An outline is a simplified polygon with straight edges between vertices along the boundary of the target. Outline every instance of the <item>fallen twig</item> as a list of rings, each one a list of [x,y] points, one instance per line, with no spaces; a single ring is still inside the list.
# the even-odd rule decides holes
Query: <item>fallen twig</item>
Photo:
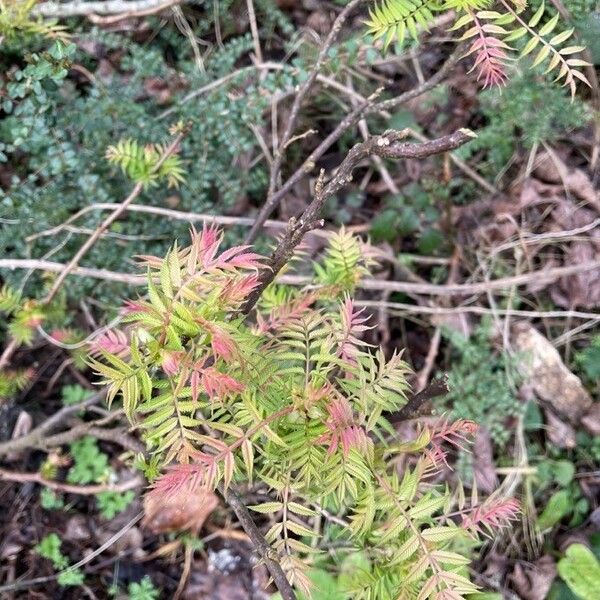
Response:
[[[367,278],[360,281],[357,287],[367,290],[400,292],[410,294],[436,296],[476,296],[492,291],[506,290],[513,286],[527,285],[534,282],[548,284],[552,283],[563,277],[580,273],[590,272],[600,268],[600,260],[533,271],[514,276],[482,282],[455,284],[451,285],[400,281],[390,281]],[[147,285],[147,276],[85,267],[76,267],[71,274],[76,276],[92,278],[137,286]],[[66,265],[57,262],[32,259],[0,259],[0,269],[34,269],[55,272],[61,272]],[[589,318],[595,313],[579,313],[575,311],[551,311],[545,312],[512,310],[510,314],[526,316],[544,316]],[[437,314],[456,314],[456,312],[470,312],[477,313],[481,307],[470,306],[446,309],[434,307],[418,307],[421,312]],[[287,274],[276,278],[279,283],[298,286],[312,285],[312,278],[300,275]],[[411,305],[404,305],[400,303],[387,303],[388,307],[403,310],[410,310]],[[382,304],[374,301],[371,306],[378,306]],[[489,314],[484,308],[485,312],[480,314]]]
[[[450,72],[458,62],[464,53],[463,46],[459,46],[435,74],[421,85],[397,97],[376,103],[375,99],[382,89],[363,101],[350,112],[307,158],[301,165],[276,192],[267,196],[267,200],[259,212],[254,225],[245,239],[245,243],[252,243],[257,237],[265,222],[288,192],[303,178],[314,170],[316,163],[335,142],[339,140],[346,131],[355,125],[365,115],[385,112],[394,109],[436,87]]]
[[[121,493],[143,486],[145,482],[142,476],[137,475],[132,478],[117,484],[108,483],[104,484],[84,485],[79,485],[69,484],[44,478],[40,473],[34,473],[14,472],[0,468],[0,481],[7,481],[19,483],[36,483],[48,488],[64,493],[69,493],[81,495],[96,495],[107,491]]]
[[[98,393],[85,400],[77,404],[64,407],[58,411],[26,435],[0,443],[0,457],[17,451],[32,447],[36,447],[47,434],[55,428],[63,425],[69,415],[75,414],[100,401],[106,395],[103,393]]]
[[[32,11],[32,15],[50,18],[61,18],[77,16],[100,15],[122,15],[127,16],[131,14],[153,14],[177,4],[190,1],[191,0],[110,0],[88,1],[75,0],[71,2],[43,2],[36,5]]]
[[[259,555],[267,567],[281,595],[283,600],[295,600],[296,596],[284,573],[278,560],[276,551],[270,546],[254,522],[250,513],[243,501],[235,492],[228,488],[226,493],[220,485],[219,491],[236,515],[246,533],[250,539]]]

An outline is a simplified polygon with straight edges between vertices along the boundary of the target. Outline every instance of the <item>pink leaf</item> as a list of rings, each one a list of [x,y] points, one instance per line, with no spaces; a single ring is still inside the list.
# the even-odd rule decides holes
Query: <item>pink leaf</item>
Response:
[[[202,371],[202,386],[210,398],[217,398],[221,399],[230,394],[243,391],[245,386],[230,376],[222,373],[213,367],[210,367]]]
[[[355,364],[361,342],[357,336],[370,328],[365,324],[369,318],[361,316],[364,311],[364,308],[358,311],[354,309],[352,298],[346,297],[341,307],[340,313],[342,324],[342,329],[341,340],[339,344],[338,356],[350,364]]]
[[[348,401],[345,398],[341,397],[331,401],[327,407],[329,417],[326,422],[326,426],[328,431],[317,439],[317,444],[329,444],[328,455],[334,454],[341,444],[344,456],[347,456],[351,449],[355,449],[362,453],[366,452],[369,441],[366,432],[363,427],[359,426],[354,423],[354,417],[352,409]]]
[[[183,353],[174,351],[162,350],[161,353],[161,366],[163,370],[167,376],[172,376],[176,375],[179,371],[181,365],[181,361]]]
[[[471,529],[475,531],[483,532],[482,527],[493,530],[509,526],[511,521],[516,519],[521,510],[519,502],[512,498],[506,499],[498,498],[496,499],[489,499],[482,504],[474,508],[462,517],[462,527],[466,529]]]
[[[125,333],[117,329],[113,329],[102,334],[95,338],[90,345],[90,350],[92,354],[98,354],[103,351],[119,356],[122,356],[128,353],[129,349],[128,339]]]

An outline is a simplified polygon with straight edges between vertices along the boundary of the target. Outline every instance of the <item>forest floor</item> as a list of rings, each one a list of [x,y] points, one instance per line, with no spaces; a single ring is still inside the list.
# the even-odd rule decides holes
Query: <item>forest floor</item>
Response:
[[[255,564],[252,543],[224,503],[199,517],[205,523],[197,536],[179,534],[167,523],[156,530],[142,525],[143,483],[130,461],[140,447],[118,438],[129,434],[124,419],[96,401],[95,377],[68,344],[99,329],[133,288],[121,283],[134,273],[133,255],[162,253],[177,235],[184,238],[193,215],[210,214],[228,229],[229,241],[243,238],[263,204],[273,157],[273,122],[285,125],[292,105],[282,89],[296,85],[297,74],[308,71],[343,2],[257,2],[259,36],[253,38],[245,2],[224,2],[219,15],[197,3],[172,4],[178,9],[155,15],[91,15],[64,19],[76,48],[65,74],[32,73],[43,89],[30,102],[9,87],[10,76],[50,44],[32,41],[20,55],[14,41],[1,56],[0,95],[24,106],[20,116],[2,108],[14,133],[19,118],[27,141],[1,143],[9,158],[0,164],[0,280],[41,299],[55,276],[52,260],[64,265],[106,214],[98,208],[69,221],[88,206],[125,199],[128,181],[109,166],[100,166],[106,146],[138,135],[147,143],[174,121],[200,109],[198,136],[192,131],[181,147],[188,180],[177,190],[144,190],[135,202],[160,212],[124,212],[80,266],[106,270],[98,279],[74,273],[62,288],[56,330],[4,353],[0,365],[20,381],[0,379],[0,467],[0,598],[172,598],[184,576],[183,599],[223,600],[270,598],[267,568]],[[388,355],[401,348],[411,368],[411,398],[418,397],[420,416],[393,424],[409,440],[420,424],[440,415],[475,420],[481,427],[469,451],[457,451],[442,479],[487,496],[499,487],[519,498],[525,511],[511,530],[473,550],[475,582],[499,597],[529,600],[576,600],[556,569],[568,545],[582,541],[600,557],[600,172],[597,87],[582,89],[574,105],[561,92],[549,92],[546,80],[522,70],[501,94],[482,90],[462,61],[446,73],[442,84],[386,111],[370,114],[342,134],[316,161],[317,167],[332,171],[355,143],[384,130],[410,128],[413,141],[439,138],[466,127],[480,134],[476,144],[440,156],[392,162],[374,156],[362,163],[352,182],[326,203],[324,232],[343,227],[370,240],[377,263],[373,274],[360,284],[357,299],[371,317],[367,341],[382,345]],[[398,55],[364,47],[361,15],[349,19],[298,119],[299,137],[291,144],[281,172],[286,182],[343,118],[381,85],[384,99],[395,99],[427,82],[455,51],[442,21]],[[317,171],[293,183],[258,243],[262,249],[311,203]],[[259,52],[261,64],[297,64],[278,79],[265,67],[266,80],[245,73]],[[59,585],[56,572],[83,559],[79,586]],[[308,233],[302,250],[308,258],[318,253],[327,239],[320,231]],[[256,97],[279,92],[281,98],[264,108]],[[0,347],[10,347],[10,331],[0,326]],[[60,414],[48,431],[35,429]],[[251,504],[256,490],[247,489],[243,498]],[[344,598],[333,591],[316,599]],[[86,402],[84,413],[68,408]],[[14,445],[24,435],[30,444]]]

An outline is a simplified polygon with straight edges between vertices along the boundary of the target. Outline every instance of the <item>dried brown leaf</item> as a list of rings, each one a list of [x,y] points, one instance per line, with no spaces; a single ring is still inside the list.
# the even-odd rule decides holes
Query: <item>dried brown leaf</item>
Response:
[[[526,383],[530,385],[538,399],[550,407],[558,414],[572,424],[578,424],[581,418],[590,408],[593,400],[579,378],[566,367],[556,349],[545,337],[529,324],[524,322],[519,322],[514,325],[512,329],[513,336],[512,341],[514,349],[520,355],[519,368]]]
[[[143,525],[155,533],[165,533],[175,531],[189,531],[198,532],[208,517],[219,503],[217,497],[212,491],[202,488],[191,491],[183,486],[168,496],[159,496],[155,493],[147,494],[144,499],[144,516]]]
[[[558,448],[574,448],[576,445],[575,429],[559,417],[552,411],[547,409],[545,412],[547,424],[546,425],[546,433],[551,443]]]
[[[479,426],[472,448],[473,458],[473,469],[475,481],[479,490],[488,494],[490,494],[497,488],[498,482],[495,465],[493,458],[493,449],[490,437],[489,432],[486,428]]]
[[[556,575],[556,566],[554,560],[551,556],[546,555],[531,564],[517,563],[509,579],[522,600],[544,600]]]

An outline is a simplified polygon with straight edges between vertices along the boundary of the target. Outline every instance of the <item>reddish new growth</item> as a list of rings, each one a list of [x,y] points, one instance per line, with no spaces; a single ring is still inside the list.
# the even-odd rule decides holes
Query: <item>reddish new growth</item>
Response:
[[[161,367],[165,374],[170,377],[175,376],[179,372],[184,354],[183,352],[167,350],[161,350]]]
[[[355,424],[352,408],[349,403],[345,398],[342,397],[331,400],[327,407],[328,414],[329,416],[325,424],[328,431],[317,439],[317,443],[329,445],[328,452],[328,456],[335,453],[339,445],[341,445],[344,456],[347,457],[351,449],[355,449],[361,453],[365,454],[369,443],[369,439],[364,429],[360,426]]]
[[[347,296],[342,305],[340,314],[342,323],[342,333],[338,353],[339,357],[350,364],[356,365],[356,358],[359,353],[359,346],[364,344],[358,339],[361,334],[369,329],[369,326],[365,325],[369,317],[363,317],[364,308],[360,310],[355,310],[353,300]]]
[[[477,81],[483,80],[483,88],[505,85],[507,78],[506,67],[506,63],[509,59],[508,55],[506,51],[512,49],[504,42],[496,38],[489,34],[495,26],[491,24],[482,25],[475,15],[472,15],[474,24],[473,31],[478,37],[471,45],[465,56],[475,54],[475,62],[470,72],[477,69]]]
[[[232,272],[238,269],[257,269],[264,268],[262,262],[265,258],[256,253],[248,252],[251,246],[237,246],[229,249],[217,255],[224,234],[214,226],[204,226],[201,232],[192,230],[192,242],[188,256],[188,273],[193,274],[197,269],[198,263],[206,273],[221,270]]]
[[[466,451],[465,444],[468,444],[477,431],[478,425],[472,421],[463,419],[452,422],[447,420],[443,420],[432,429],[430,443],[431,449],[427,450],[427,454],[432,462],[437,465],[440,462],[449,467],[447,460],[447,452],[443,447],[444,443]]]
[[[311,292],[272,310],[266,319],[259,312],[256,316],[257,322],[256,333],[263,334],[271,332],[280,328],[284,325],[298,318],[308,310],[314,303],[318,299],[320,294],[317,292]]]
[[[148,308],[147,305],[140,301],[135,301],[127,299],[124,303],[121,309],[121,314],[124,315],[147,312]]]
[[[490,499],[481,505],[477,506],[470,512],[462,516],[462,527],[479,533],[486,534],[485,528],[490,532],[509,525],[511,521],[515,520],[520,512],[520,505],[518,501],[512,498],[506,499],[499,498],[497,499]]]
[[[190,383],[192,394],[192,399],[197,402],[201,386],[210,399],[222,399],[228,395],[239,392],[244,391],[244,385],[232,377],[220,372],[214,367],[203,368],[197,365],[190,378]]]
[[[179,495],[183,498],[187,498],[186,493],[190,494],[199,489],[206,486],[206,475],[207,471],[206,464],[198,463],[177,464],[167,467],[166,471],[157,479],[151,484],[149,495],[156,498],[165,497],[169,497],[174,494]]]
[[[90,345],[90,352],[94,355],[100,355],[102,350],[123,358],[128,352],[129,350],[129,342],[125,333],[117,329],[112,329],[101,334],[92,341]]]

